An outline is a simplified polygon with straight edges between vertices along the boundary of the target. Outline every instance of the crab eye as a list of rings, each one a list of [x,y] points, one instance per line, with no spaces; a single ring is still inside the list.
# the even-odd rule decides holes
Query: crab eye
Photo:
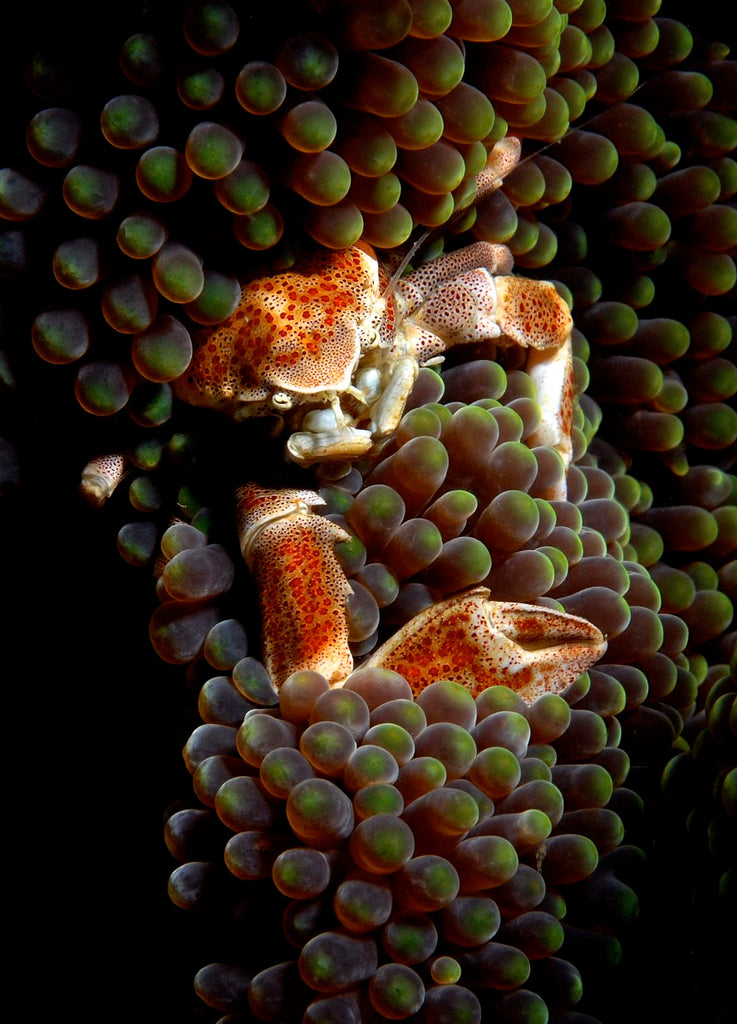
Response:
[[[272,404],[276,410],[286,410],[291,408],[293,404],[293,400],[291,396],[284,392],[275,392],[272,397]]]
[[[379,395],[381,386],[381,375],[377,368],[373,367],[361,370],[356,374],[355,381],[355,388],[363,394],[365,402],[370,403]]]

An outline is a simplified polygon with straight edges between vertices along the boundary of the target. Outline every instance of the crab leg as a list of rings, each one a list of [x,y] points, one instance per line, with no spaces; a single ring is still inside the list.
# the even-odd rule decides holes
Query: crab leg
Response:
[[[513,255],[507,246],[483,241],[479,241],[458,250],[451,251],[420,265],[411,273],[395,282],[396,293],[403,304],[402,313],[414,317],[414,311],[423,304],[426,298],[443,285],[450,282],[469,271],[475,271],[482,267],[489,275],[510,274],[513,266]]]
[[[419,372],[419,366],[414,356],[402,356],[394,364],[387,386],[371,410],[371,434],[377,438],[384,438],[395,431],[401,418],[408,398]]]
[[[126,459],[124,455],[119,453],[110,453],[93,457],[85,466],[82,471],[79,489],[80,494],[88,504],[97,507],[102,506],[112,495],[126,474]]]
[[[526,440],[530,446],[546,445],[555,448],[561,456],[567,471],[572,459],[572,429],[574,394],[574,379],[571,341],[570,336],[559,348],[545,351],[529,350],[524,369],[535,384],[538,404],[543,414],[537,430]],[[553,498],[565,498],[566,494],[555,494]]]
[[[512,276],[506,267],[498,274],[495,254],[489,252],[489,264],[465,269],[465,262],[472,249],[481,257],[485,251],[473,246],[431,262],[425,280],[422,268],[407,278],[403,293],[404,300],[412,303],[406,334],[410,337],[419,363],[424,366],[436,361],[438,339],[442,338],[444,347],[492,339],[501,348],[516,344],[528,350],[524,367],[534,382],[541,411],[541,425],[527,441],[531,446],[546,445],[554,447],[561,455],[566,471],[571,462],[574,383],[571,337],[572,319],[568,306],[551,282]],[[438,272],[438,264],[443,264],[451,276],[432,289],[433,274]],[[559,493],[549,495],[555,498],[565,498],[565,483]],[[430,287],[426,297],[422,297],[423,290]]]
[[[249,483],[237,491],[238,529],[242,555],[257,580],[262,620],[262,651],[264,663],[277,690],[295,670],[312,670],[322,673],[331,685],[341,684],[352,670],[353,662],[348,643],[348,627],[345,604],[350,588],[334,550],[336,543],[350,539],[349,535],[335,523],[311,512],[312,507],[325,504],[316,492],[308,490],[272,490]]]
[[[513,136],[508,136],[495,144],[490,153],[485,167],[477,177],[477,190],[475,200],[476,204],[501,186],[505,178],[516,166],[519,162],[521,154],[521,140]]]
[[[599,629],[583,618],[533,605],[491,601],[487,587],[477,587],[432,606],[410,620],[369,658],[365,665],[392,669],[405,677],[417,694],[436,679],[449,679],[468,687],[475,696],[491,685],[505,685],[516,691],[529,704],[545,692],[561,692],[602,656],[606,649],[606,641]]]

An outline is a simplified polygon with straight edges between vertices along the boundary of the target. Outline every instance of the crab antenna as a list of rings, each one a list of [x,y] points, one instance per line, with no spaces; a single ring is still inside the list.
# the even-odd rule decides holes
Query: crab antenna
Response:
[[[412,244],[394,271],[383,293],[383,299],[393,294],[397,281],[401,278],[410,262],[419,250],[441,228],[427,228]],[[533,151],[520,158],[515,167],[521,166],[559,144],[565,137],[573,131],[588,127],[596,122],[602,113],[596,113],[582,123],[570,126],[561,138],[548,141]],[[494,191],[502,185],[505,178],[514,168],[498,173],[489,191]],[[620,105],[627,101],[643,87],[644,83],[640,82],[627,97],[618,101],[614,106]],[[448,223],[450,223],[466,211],[468,207],[461,207],[452,214]],[[478,200],[474,199],[470,205]]]
[[[385,289],[382,297],[385,298],[393,294],[396,283],[401,277],[414,256],[425,243],[432,233],[430,229],[426,229],[412,244],[392,274]]]

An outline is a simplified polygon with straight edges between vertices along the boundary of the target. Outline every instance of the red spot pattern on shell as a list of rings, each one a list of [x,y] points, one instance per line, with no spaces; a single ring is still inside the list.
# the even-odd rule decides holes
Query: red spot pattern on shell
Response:
[[[408,680],[415,696],[434,680],[445,679],[459,683],[467,687],[475,697],[492,683],[504,683],[506,671],[502,668],[490,679],[483,671],[478,655],[484,643],[485,622],[474,607],[456,608],[452,618],[443,617],[441,629],[437,620],[430,636],[421,631],[404,638],[402,644],[381,660],[382,667],[389,668],[399,673]]]
[[[304,259],[297,268],[273,276],[255,279],[244,286],[239,304],[231,316],[219,324],[194,332],[194,355],[186,374],[174,386],[179,397],[192,404],[235,411],[243,402],[263,400],[276,390],[310,395],[326,389],[341,390],[348,385],[361,348],[361,327],[379,299],[378,263],[372,254],[356,246],[346,250],[318,252]]]
[[[474,268],[441,285],[413,315],[413,320],[435,333],[448,345],[492,339],[498,336],[496,292],[492,278],[485,268]]]
[[[416,695],[434,680],[447,679],[466,686],[475,697],[490,685],[507,685],[529,703],[545,692],[560,692],[600,658],[606,649],[606,642],[598,629],[584,619],[537,606],[489,601],[487,588],[476,588],[434,605],[411,620],[372,656],[366,664],[392,669],[405,677]]]
[[[124,456],[118,453],[109,453],[93,457],[83,469],[79,490],[83,498],[91,505],[99,507],[111,496],[126,474],[126,460]]]
[[[513,341],[525,346],[542,349],[560,346],[570,334],[572,329],[572,318],[567,305],[550,282],[510,276],[496,277],[497,297],[497,317],[503,333]]]
[[[265,666],[277,688],[295,671],[308,669],[322,673],[331,685],[341,682],[352,672],[353,663],[348,641],[346,601],[350,588],[334,550],[336,543],[349,539],[345,531],[331,520],[295,509],[295,496],[319,496],[308,491],[271,491],[250,484],[238,493],[241,520],[241,545],[248,541],[248,531],[256,527],[259,531],[251,549],[249,563],[257,581],[262,620],[262,653]]]

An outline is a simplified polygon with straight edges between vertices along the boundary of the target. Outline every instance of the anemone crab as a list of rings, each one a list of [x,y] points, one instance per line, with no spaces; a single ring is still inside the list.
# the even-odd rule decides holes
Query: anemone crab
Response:
[[[274,414],[287,429],[286,458],[302,466],[329,461],[346,463],[372,452],[396,430],[421,367],[437,364],[451,346],[486,341],[526,349],[525,368],[535,383],[542,419],[527,444],[555,446],[567,467],[570,462],[573,407],[572,319],[568,307],[552,283],[512,275],[513,256],[506,246],[481,241],[423,263],[407,275],[389,273],[370,247],[359,243],[341,251],[321,250],[284,273],[254,278],[243,286],[239,305],[228,319],[195,332],[192,360],[186,372],[172,384],[178,398],[188,404],[222,411],[237,420]],[[250,482],[237,492],[238,529],[242,555],[257,580],[261,608],[263,661],[277,690],[291,673],[305,669],[320,672],[332,686],[341,686],[353,669],[346,606],[351,590],[335,551],[335,544],[351,539],[340,526],[313,511],[324,503],[314,490],[270,489]],[[585,619],[541,607],[489,600],[489,590],[478,586],[426,608],[372,654],[366,664],[401,671],[417,693],[439,672],[477,691],[495,683],[507,683],[529,701],[545,691],[561,691],[605,652],[607,640]],[[102,505],[126,473],[123,457],[109,454],[90,461],[83,473],[81,491],[90,502]],[[519,160],[519,141],[508,138],[494,148],[478,181],[479,199],[495,189]]]
[[[530,350],[527,369],[535,381],[543,414],[543,432],[536,443],[553,444],[568,462],[572,399],[571,314],[552,283],[512,275],[513,257],[507,246],[481,241],[421,264],[409,274],[391,276],[368,245],[357,244],[340,251],[322,250],[306,256],[294,268],[275,275],[256,277],[244,284],[238,306],[228,319],[193,333],[194,352],[188,370],[173,385],[177,397],[188,404],[221,410],[237,420],[274,414],[287,429],[286,457],[300,465],[360,458],[395,431],[420,368],[443,361],[443,352],[456,345],[493,340],[499,347],[518,345]],[[478,181],[477,199],[494,190],[519,158],[519,140],[507,139],[492,149],[486,169]]]

